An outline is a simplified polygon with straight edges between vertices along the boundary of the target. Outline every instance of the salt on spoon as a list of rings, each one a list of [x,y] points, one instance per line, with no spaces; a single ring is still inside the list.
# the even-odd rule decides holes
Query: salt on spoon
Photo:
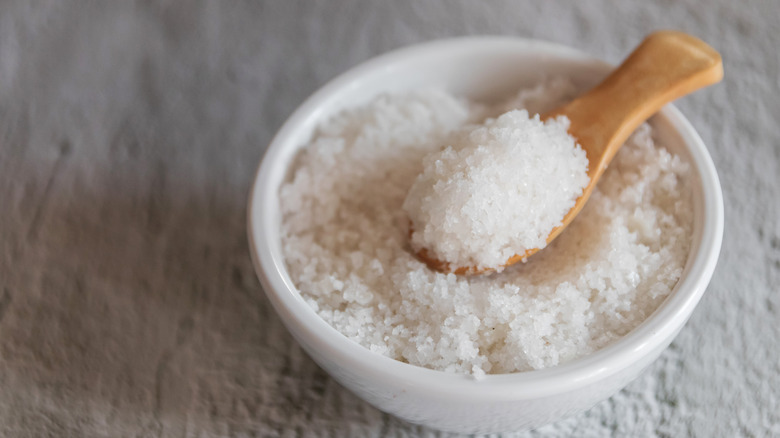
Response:
[[[437,155],[426,158],[425,170],[414,183],[403,206],[411,222],[410,233],[412,248],[420,259],[437,271],[462,275],[483,274],[501,270],[536,253],[559,235],[581,210],[613,156],[635,129],[666,104],[698,89],[718,82],[724,77],[721,56],[704,42],[692,36],[677,31],[659,31],[648,36],[615,71],[596,87],[573,101],[540,117],[531,118],[525,113],[514,111],[487,122],[467,135],[461,149],[446,148]],[[529,159],[523,166],[535,166],[537,178],[545,181],[529,181],[531,193],[525,193],[524,203],[514,203],[512,198],[525,188],[503,188],[499,179],[516,171],[512,166],[522,162],[512,159],[511,154],[520,152]],[[578,165],[582,151],[587,158],[586,169]],[[549,220],[550,213],[558,211],[562,220]],[[546,149],[555,155],[546,158],[538,154]],[[496,223],[496,219],[511,221],[511,227],[506,223]],[[527,226],[531,233],[516,231]],[[570,146],[566,152],[566,137],[570,137]],[[579,172],[586,172],[585,180],[577,176]],[[519,206],[525,211],[507,211]],[[534,200],[542,204],[540,209],[533,204]],[[494,167],[479,168],[486,163]],[[497,154],[491,161],[489,153]]]

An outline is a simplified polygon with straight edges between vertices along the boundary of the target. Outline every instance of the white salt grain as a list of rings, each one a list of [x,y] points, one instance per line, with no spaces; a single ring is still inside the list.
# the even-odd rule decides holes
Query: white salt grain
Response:
[[[395,96],[383,96],[363,107],[342,113],[321,126],[313,141],[303,149],[293,165],[291,179],[281,187],[282,242],[289,274],[307,303],[327,322],[360,345],[398,360],[429,368],[473,375],[516,372],[553,366],[587,355],[629,332],[651,314],[668,295],[681,274],[690,243],[692,216],[687,164],[653,142],[650,128],[644,124],[618,153],[582,212],[560,237],[524,264],[512,266],[499,275],[471,278],[433,272],[415,257],[409,243],[407,214],[401,207],[414,180],[423,170],[423,156],[437,152],[465,127],[506,111],[507,102],[491,108],[460,100],[440,91],[429,90]],[[517,107],[532,106],[534,111],[545,111],[562,103],[572,85],[560,79],[523,91],[510,101]]]
[[[411,245],[416,252],[425,249],[436,258],[459,267],[500,268],[513,255],[525,253],[529,249],[544,248],[551,231],[562,223],[562,219],[573,206],[589,181],[587,173],[588,162],[585,153],[567,132],[569,121],[563,116],[542,122],[536,114],[532,119],[526,110],[513,110],[474,128],[469,128],[455,136],[451,145],[424,158],[422,172],[411,187],[403,206],[412,224]]]

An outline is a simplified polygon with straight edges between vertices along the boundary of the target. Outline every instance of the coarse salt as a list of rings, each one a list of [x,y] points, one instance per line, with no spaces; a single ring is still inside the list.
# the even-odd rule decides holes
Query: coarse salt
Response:
[[[643,124],[620,150],[580,214],[554,242],[523,264],[515,265],[496,275],[467,278],[432,271],[416,258],[409,242],[407,214],[402,207],[413,182],[424,170],[423,157],[440,152],[442,145],[453,144],[464,129],[514,108],[527,108],[530,113],[545,112],[573,97],[571,84],[563,79],[555,79],[522,91],[507,102],[492,106],[461,100],[443,91],[427,90],[376,98],[367,105],[341,113],[323,123],[311,142],[303,148],[292,166],[290,179],[279,188],[282,217],[281,236],[288,272],[304,300],[330,325],[365,348],[404,362],[432,369],[474,375],[517,372],[559,365],[596,351],[634,329],[660,305],[680,278],[690,245],[692,218],[687,164],[653,141],[650,127]]]
[[[411,244],[415,251],[425,250],[437,259],[458,267],[499,268],[511,257],[527,250],[544,248],[551,231],[562,223],[562,219],[573,206],[589,181],[587,173],[588,163],[585,153],[567,131],[569,122],[565,115],[542,122],[538,114],[531,118],[526,110],[512,110],[477,127],[464,130],[453,138],[453,144],[424,158],[422,171],[410,189],[403,207],[409,216],[412,227]]]

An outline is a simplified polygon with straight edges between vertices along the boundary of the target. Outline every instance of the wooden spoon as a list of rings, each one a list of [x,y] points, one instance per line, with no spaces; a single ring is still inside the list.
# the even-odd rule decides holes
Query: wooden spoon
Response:
[[[590,181],[573,207],[564,217],[561,225],[553,229],[547,240],[548,244],[559,235],[582,209],[599,179],[618,150],[636,128],[669,102],[703,87],[719,82],[724,77],[721,56],[712,48],[697,38],[677,31],[660,31],[650,35],[632,52],[628,58],[599,85],[570,103],[542,116],[543,119],[564,115],[570,119],[571,123],[568,131],[586,153],[589,163],[588,174]],[[433,269],[443,272],[453,272],[459,275],[470,275],[488,273],[518,262],[536,253],[539,249],[529,249],[525,253],[514,255],[501,267],[482,269],[472,266],[455,266],[431,256],[424,247],[416,255]]]

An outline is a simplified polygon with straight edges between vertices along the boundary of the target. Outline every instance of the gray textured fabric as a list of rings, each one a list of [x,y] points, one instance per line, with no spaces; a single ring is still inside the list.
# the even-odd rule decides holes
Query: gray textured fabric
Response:
[[[389,49],[434,38],[475,34],[517,35],[561,42],[616,63],[649,32],[661,28],[683,29],[704,39],[724,53],[726,82],[681,100],[678,104],[708,144],[725,189],[726,231],[721,259],[710,288],[685,329],[659,360],[641,377],[616,396],[577,416],[520,436],[780,436],[780,297],[774,289],[780,284],[780,154],[779,3],[772,1],[535,1],[292,1],[183,3],[3,2],[0,6],[0,430],[1,436],[129,436],[199,437],[222,436],[441,436],[436,432],[406,424],[370,407],[332,381],[294,343],[268,304],[252,271],[245,235],[245,200],[257,163],[275,131],[302,100],[329,79],[357,63]]]

